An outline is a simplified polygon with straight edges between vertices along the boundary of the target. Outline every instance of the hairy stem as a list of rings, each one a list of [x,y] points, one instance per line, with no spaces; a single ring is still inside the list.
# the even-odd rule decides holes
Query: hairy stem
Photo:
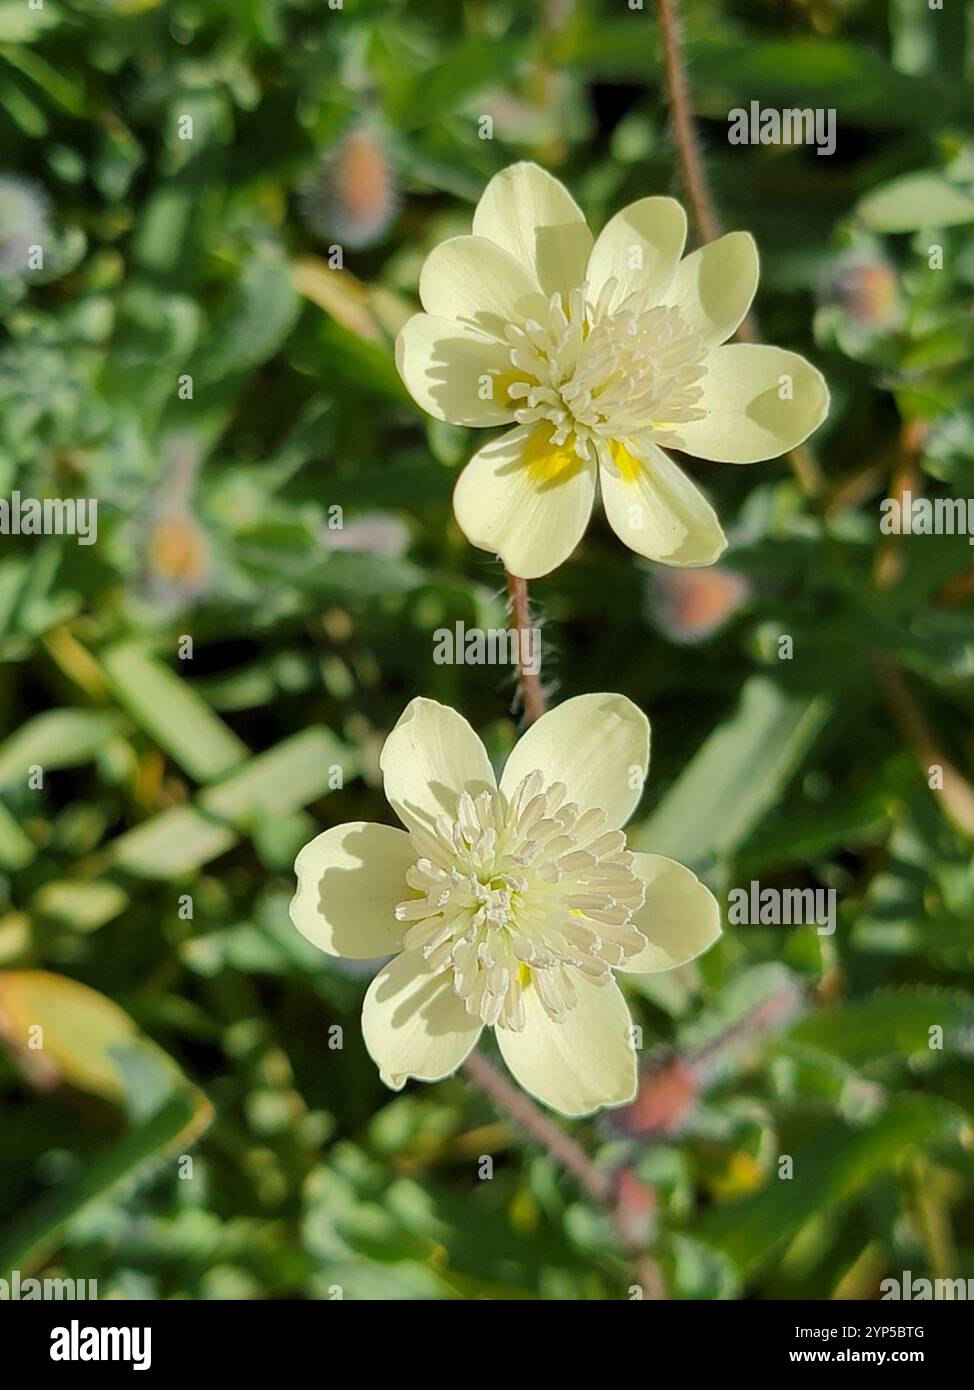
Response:
[[[536,1106],[533,1101],[510,1082],[483,1054],[474,1051],[463,1064],[467,1075],[532,1139],[546,1149],[549,1155],[574,1177],[589,1198],[608,1212],[621,1247],[632,1262],[632,1267],[647,1300],[666,1299],[665,1283],[659,1266],[645,1248],[646,1240],[640,1215],[655,1210],[657,1195],[626,1168],[614,1172],[597,1165],[579,1144]],[[639,1214],[634,1221],[633,1210]]]
[[[531,624],[527,581],[510,573],[505,570],[510,618],[512,625],[518,632],[518,648],[519,658],[528,644],[521,639],[520,633],[530,631]],[[526,723],[532,724],[545,712],[546,704],[539,673],[526,671],[519,659],[518,670],[518,684]]]
[[[610,1174],[599,1167],[591,1160],[579,1144],[538,1108],[530,1098],[511,1082],[482,1054],[474,1051],[463,1065],[469,1077],[533,1139],[545,1148],[579,1183],[591,1199],[601,1204],[609,1200],[613,1186]]]
[[[665,1299],[665,1286],[659,1266],[645,1250],[630,1212],[631,1206],[655,1208],[655,1193],[631,1175],[607,1171],[594,1162],[582,1147],[481,1053],[474,1050],[463,1063],[466,1074],[520,1129],[547,1151],[578,1182],[589,1198],[609,1212],[622,1248],[633,1259],[635,1273],[647,1299]],[[511,624],[518,632],[518,656],[526,649],[519,634],[531,628],[527,580],[505,571]],[[518,684],[526,723],[534,723],[545,711],[546,705],[539,674],[526,671],[519,661]]]
[[[674,131],[683,179],[695,224],[703,241],[707,242],[717,239],[721,234],[720,226],[711,200],[702,162],[683,56],[676,0],[656,0],[663,50],[665,76]]]

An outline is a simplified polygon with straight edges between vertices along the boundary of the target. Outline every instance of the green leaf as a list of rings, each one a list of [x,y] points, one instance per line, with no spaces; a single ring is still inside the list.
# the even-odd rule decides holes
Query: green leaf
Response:
[[[0,868],[13,871],[23,868],[30,863],[35,856],[36,849],[33,843],[24,833],[15,819],[4,805],[0,802]]]
[[[894,1098],[871,1123],[856,1128],[837,1120],[821,1126],[812,1138],[793,1145],[794,1177],[786,1180],[771,1175],[767,1187],[749,1199],[707,1212],[698,1221],[693,1235],[727,1254],[743,1273],[761,1265],[806,1222],[828,1207],[834,1220],[839,1219],[835,1207],[860,1195],[878,1175],[896,1168],[910,1147],[959,1134],[962,1115],[942,1101],[917,1095],[904,1095]]]
[[[305,730],[250,761],[245,767],[223,782],[204,791],[199,798],[199,804],[206,812],[242,827],[248,825],[258,815],[282,815],[299,809],[328,792],[333,769],[341,769],[343,779],[353,766],[351,753],[328,729],[318,726]]]
[[[163,812],[118,837],[112,844],[112,860],[117,867],[138,877],[166,880],[178,878],[191,873],[206,863],[224,853],[238,842],[239,836],[230,828],[214,821],[191,806],[179,806]]]
[[[84,118],[87,114],[85,90],[81,82],[76,83],[66,77],[62,71],[35,53],[19,47],[3,44],[0,48],[0,58],[18,70],[41,90],[45,97],[71,116]]]
[[[152,656],[139,643],[124,643],[110,649],[103,657],[103,667],[116,697],[138,724],[196,781],[204,783],[222,776],[245,760],[249,750],[189,684]]]
[[[865,999],[849,1001],[837,1009],[820,1010],[795,1024],[783,1045],[792,1042],[836,1055],[852,1066],[869,1068],[892,1058],[906,1066],[912,1063],[931,1065],[947,1056],[974,1054],[974,1001],[958,992],[926,985],[878,992]],[[943,1029],[943,1050],[931,1047],[931,1028]]]
[[[391,351],[379,343],[366,340],[331,318],[322,315],[314,330],[315,338],[308,366],[333,383],[345,385],[361,394],[368,393],[379,395],[396,404],[410,406],[410,399],[395,367]]]
[[[292,284],[290,266],[276,243],[261,241],[249,257],[225,307],[211,325],[205,346],[193,360],[189,369],[199,384],[222,382],[226,377],[252,370],[272,356],[284,342],[298,316],[301,302]]]
[[[165,275],[173,271],[184,255],[194,215],[197,210],[192,188],[183,182],[175,181],[156,188],[144,203],[134,239],[134,253],[136,261],[148,270]]]
[[[50,1082],[68,1083],[78,1089],[118,1104],[124,1100],[126,1087],[117,1054],[123,1050],[144,1047],[177,1079],[181,1076],[173,1062],[160,1049],[141,1036],[134,1022],[118,1005],[104,995],[68,977],[41,970],[0,971],[0,1034],[22,1059],[29,1075],[36,1071]]]
[[[62,708],[38,715],[10,737],[0,748],[0,786],[26,785],[30,766],[40,766],[44,772],[82,764],[94,758],[97,753],[119,730],[124,722],[118,713],[71,708]]]
[[[738,866],[743,879],[771,872],[782,866],[812,862],[842,848],[880,839],[885,834],[888,824],[888,806],[879,790],[871,787],[849,796],[832,795],[820,802],[785,808],[777,815],[771,814],[742,849],[742,861]]]
[[[62,17],[55,6],[30,7],[24,0],[1,0],[0,5],[0,40],[5,44],[30,42],[37,38],[47,29],[55,27],[61,23]]]
[[[925,172],[907,175],[872,191],[859,201],[856,211],[859,218],[870,230],[886,233],[897,233],[934,228],[949,227],[974,222],[974,197],[938,173]]]
[[[286,817],[330,791],[334,769],[340,769],[343,781],[354,769],[353,753],[326,728],[313,726],[251,760],[230,777],[201,791],[196,805],[175,807],[124,833],[112,845],[112,857],[116,866],[136,876],[154,879],[170,879],[185,876],[233,847],[243,831],[263,831],[266,817]]]
[[[173,1093],[151,1118],[134,1128],[89,1160],[79,1180],[38,1203],[9,1226],[0,1249],[0,1269],[6,1277],[15,1268],[27,1273],[42,1264],[59,1244],[69,1223],[96,1200],[104,1196],[122,1181],[129,1179],[160,1152],[185,1140],[186,1135],[195,1135],[208,1120],[208,1111],[198,1093],[185,1089]]]
[[[99,928],[125,910],[129,902],[128,894],[118,885],[109,881],[55,880],[47,883],[35,894],[31,902],[32,910],[48,918],[54,919],[80,931],[91,931]]]
[[[775,802],[830,716],[832,705],[826,696],[787,695],[766,676],[753,676],[745,683],[736,712],[708,737],[654,812],[632,838],[632,848],[670,856],[694,868],[734,852]]]

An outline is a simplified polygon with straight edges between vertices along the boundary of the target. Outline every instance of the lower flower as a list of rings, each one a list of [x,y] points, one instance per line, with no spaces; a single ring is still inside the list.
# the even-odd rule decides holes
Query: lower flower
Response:
[[[664,857],[628,851],[622,827],[640,799],[649,759],[649,724],[625,696],[598,693],[568,700],[539,719],[516,744],[498,784],[483,744],[461,714],[430,699],[412,700],[386,741],[381,759],[386,795],[406,829],[359,822],[330,828],[304,847],[296,862],[298,889],[291,905],[292,920],[305,937],[330,954],[360,959],[394,954],[371,983],[362,1012],[363,1039],[386,1084],[398,1091],[410,1076],[434,1082],[457,1070],[487,1025],[494,1027],[500,1052],[522,1087],[566,1116],[632,1101],[636,1088],[636,1059],[630,1015],[612,971],[656,972],[682,965],[712,945],[720,931],[717,901],[689,870]]]

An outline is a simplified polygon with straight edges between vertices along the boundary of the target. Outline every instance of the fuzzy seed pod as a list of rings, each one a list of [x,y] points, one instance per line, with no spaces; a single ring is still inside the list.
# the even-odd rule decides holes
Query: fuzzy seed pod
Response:
[[[657,568],[653,574],[650,610],[660,627],[672,641],[687,643],[702,641],[724,626],[746,601],[750,593],[750,586],[745,577],[732,570],[717,566],[698,569]]]
[[[390,225],[396,211],[398,190],[392,165],[380,137],[367,126],[358,126],[337,143],[334,148],[323,156],[303,191],[302,202],[304,216],[311,230],[320,238],[331,238],[343,245],[353,249],[369,246],[380,240]]]

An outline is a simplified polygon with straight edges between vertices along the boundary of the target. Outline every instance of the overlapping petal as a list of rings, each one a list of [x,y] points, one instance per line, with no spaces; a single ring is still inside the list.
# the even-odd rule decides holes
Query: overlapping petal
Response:
[[[548,319],[548,305],[533,274],[505,249],[484,237],[459,236],[440,243],[428,256],[420,273],[419,294],[424,310],[430,315],[452,319],[501,340],[507,325],[532,319],[545,324]]]
[[[656,446],[642,447],[639,453],[617,450],[616,457],[621,466],[621,477],[603,467],[599,472],[606,516],[612,528],[623,542],[637,553],[652,560],[680,567],[697,567],[713,564],[725,550],[727,542],[716,513],[701,491],[667,454]]]
[[[548,711],[525,731],[510,755],[501,776],[500,789],[510,798],[523,778],[536,769],[542,772],[546,786],[561,781],[567,786],[567,798],[584,810],[599,806],[606,814],[610,828],[621,828],[638,804],[649,765],[650,724],[643,712],[625,696],[605,693],[583,695],[567,700]]]
[[[504,378],[509,375],[511,366],[508,348],[498,340],[451,319],[425,314],[416,314],[403,326],[396,343],[396,365],[403,382],[418,405],[435,418],[468,427],[490,427],[514,422],[513,410],[507,398]]]
[[[607,304],[612,311],[631,295],[639,293],[640,307],[647,308],[658,302],[672,280],[685,244],[687,226],[686,215],[679,203],[668,197],[646,197],[626,207],[609,220],[595,242],[587,266],[588,293],[590,300],[596,301],[608,279],[616,279],[616,287]]]
[[[531,579],[548,573],[566,560],[581,539],[594,504],[596,465],[580,461],[570,450],[553,449],[543,442],[551,427],[520,426],[482,447],[462,471],[454,492],[454,515],[470,543],[500,556],[509,573]]]
[[[408,829],[425,829],[441,815],[455,816],[457,803],[464,790],[474,796],[497,785],[484,745],[465,718],[455,710],[423,696],[411,701],[386,739],[380,758],[386,797]]]
[[[365,960],[399,951],[404,927],[395,919],[394,909],[404,896],[405,874],[416,855],[406,833],[394,827],[357,821],[328,829],[304,846],[294,864],[299,885],[290,905],[291,920],[305,938],[329,954]]]
[[[555,1022],[541,1004],[537,989],[530,985],[524,991],[526,1022],[521,1032],[499,1027],[495,1035],[505,1062],[522,1087],[547,1105],[568,1116],[586,1115],[600,1108],[622,1105],[632,1100],[637,1088],[637,1070],[630,1013],[615,981],[601,987],[577,974],[573,982],[577,997],[574,1008]]]
[[[475,1045],[483,1027],[479,1020],[472,1018],[456,994],[449,973],[431,974],[420,952],[404,951],[379,971],[366,993],[362,1015],[363,1039],[369,1054],[379,1067],[383,1083],[399,1091],[410,1076],[429,1082],[439,1080],[456,1070]]]
[[[566,294],[582,282],[593,239],[583,214],[569,192],[560,181],[534,163],[522,162],[508,167],[490,180],[475,210],[473,221],[473,235],[487,238],[505,249],[530,271],[546,295],[558,292]]]
[[[718,939],[721,933],[719,904],[713,894],[689,869],[664,856],[638,852],[634,856],[633,870],[646,882],[646,897],[643,905],[634,916],[632,924],[646,936],[649,944],[618,968],[633,973],[644,973],[665,971],[687,963],[711,947]]]
[[[758,251],[753,237],[746,232],[736,231],[727,234],[693,252],[682,260],[662,297],[662,303],[678,308],[689,329],[701,335],[706,346],[711,347],[723,343],[731,337],[748,312],[756,291],[759,273]]]
[[[676,427],[682,449],[699,457],[720,462],[749,463],[777,457],[802,443],[823,422],[829,407],[829,392],[821,373],[799,354],[771,346],[751,344],[735,344],[716,347],[706,356],[701,407],[707,411],[706,418]]]

